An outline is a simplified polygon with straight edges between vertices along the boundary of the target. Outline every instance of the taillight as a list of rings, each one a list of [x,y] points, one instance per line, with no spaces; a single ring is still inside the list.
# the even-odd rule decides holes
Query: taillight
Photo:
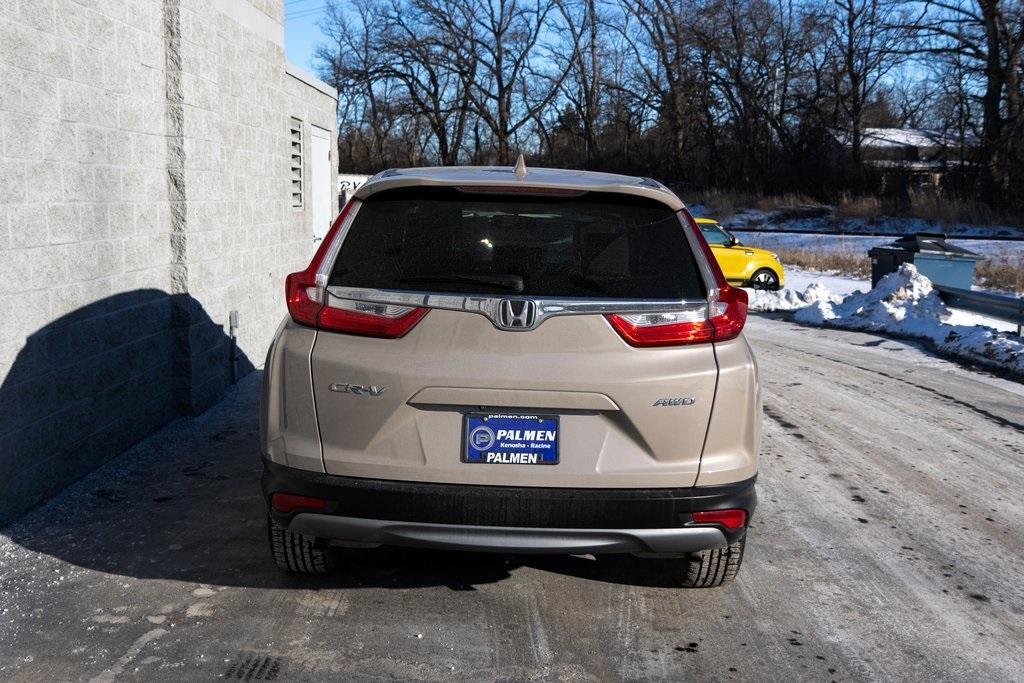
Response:
[[[716,288],[710,291],[707,306],[691,307],[684,310],[644,314],[612,314],[606,316],[612,326],[627,343],[636,347],[672,346],[726,341],[737,337],[743,329],[747,317],[748,303],[747,292],[728,284],[710,248],[689,212],[682,213],[695,237],[715,281]]]
[[[313,327],[317,326],[317,317],[322,306],[321,295],[317,290],[317,274],[331,249],[343,224],[351,213],[355,204],[355,199],[346,204],[322,241],[313,258],[305,270],[288,275],[285,282],[287,308],[292,319],[299,324]]]
[[[325,509],[327,506],[327,501],[323,499],[295,494],[279,492],[274,492],[271,497],[271,507],[278,512],[288,513],[296,509]]]
[[[298,324],[336,332],[383,338],[398,338],[404,336],[426,313],[428,309],[376,304],[347,300],[333,299],[330,306],[324,305],[326,278],[326,273],[322,274],[321,283],[316,278],[329,253],[336,253],[338,234],[352,210],[354,201],[347,204],[325,237],[319,249],[305,270],[288,275],[286,279],[286,299],[289,315]]]
[[[699,524],[720,524],[726,528],[732,530],[741,528],[745,525],[747,517],[746,511],[742,509],[725,509],[721,510],[699,511],[692,514],[693,522]]]
[[[319,327],[325,330],[365,336],[384,338],[400,338],[415,326],[426,314],[429,309],[404,306],[371,303],[353,300],[331,299],[331,305],[323,307],[319,314]]]
[[[703,305],[700,309],[678,312],[646,314],[613,314],[606,316],[612,326],[626,342],[633,346],[641,347],[692,344],[714,341],[714,329],[707,319],[707,307]]]
[[[727,286],[718,290],[717,297],[712,299],[709,305],[709,321],[714,328],[714,341],[718,342],[730,340],[738,336],[744,327],[748,310],[748,295],[743,289]]]
[[[309,277],[307,271],[289,274],[286,279],[286,300],[289,313],[294,321],[301,324],[313,327],[317,326],[317,319],[322,305],[317,299],[315,276]]]
[[[744,290],[728,286],[714,292],[707,305],[674,312],[663,312],[646,314],[611,314],[606,316],[611,325],[628,344],[637,347],[672,346],[726,341],[739,335],[745,323],[747,312],[747,295]]]

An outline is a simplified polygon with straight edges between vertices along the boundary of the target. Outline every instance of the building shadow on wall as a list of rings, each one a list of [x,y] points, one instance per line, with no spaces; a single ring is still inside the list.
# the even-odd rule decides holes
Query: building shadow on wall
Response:
[[[51,496],[179,416],[197,414],[216,401],[231,381],[232,373],[239,377],[251,372],[254,365],[235,348],[222,326],[212,321],[199,302],[187,294],[173,295],[157,289],[143,289],[116,294],[73,310],[28,336],[0,385],[0,524],[11,520],[35,504]]]
[[[196,394],[184,372],[216,374],[214,366],[175,358],[174,346],[184,344],[182,325],[175,325],[175,316],[190,312],[190,337],[211,338],[222,346],[220,377],[226,387],[229,340],[191,298],[179,299],[154,290],[119,295],[83,308],[32,335],[9,376],[13,394],[4,383],[3,412],[18,411],[22,421],[4,423],[18,435],[14,448],[1,448],[3,472],[34,496],[52,496],[68,483],[78,480],[1,531],[24,549],[90,570],[142,579],[167,579],[204,584],[272,588],[404,588],[441,585],[457,591],[506,579],[516,567],[531,566],[554,573],[613,583],[673,586],[673,580],[629,557],[514,556],[388,548],[344,551],[344,568],[332,575],[306,577],[283,574],[273,565],[266,543],[266,509],[260,489],[259,400],[262,372],[252,372],[226,391],[226,399],[190,419],[174,419],[195,412],[189,402]],[[252,369],[252,363],[242,358],[239,375]],[[27,435],[39,425],[47,439]]]

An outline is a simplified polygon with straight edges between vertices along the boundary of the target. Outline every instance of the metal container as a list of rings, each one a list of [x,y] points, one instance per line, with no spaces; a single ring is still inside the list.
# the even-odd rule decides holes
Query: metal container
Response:
[[[982,256],[963,248],[947,243],[945,233],[921,232],[898,239],[890,244],[874,247],[868,253],[872,260],[872,287],[886,275],[897,270],[902,263],[912,263],[917,267],[918,271],[930,279],[934,284],[961,289],[969,290],[972,286],[975,264]]]

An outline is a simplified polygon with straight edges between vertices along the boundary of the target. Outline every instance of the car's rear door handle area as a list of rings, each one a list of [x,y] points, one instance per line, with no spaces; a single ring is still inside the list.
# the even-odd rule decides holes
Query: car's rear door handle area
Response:
[[[620,411],[619,407],[609,396],[599,393],[585,392],[512,389],[447,387],[427,387],[422,389],[409,399],[407,404],[418,407],[439,406],[478,406],[541,409],[606,411]]]

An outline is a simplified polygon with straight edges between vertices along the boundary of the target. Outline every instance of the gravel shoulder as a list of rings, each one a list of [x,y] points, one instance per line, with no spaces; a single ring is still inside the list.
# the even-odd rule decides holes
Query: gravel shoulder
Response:
[[[176,422],[0,532],[0,680],[31,680],[380,679],[700,679],[717,680],[1019,679],[1024,660],[1024,385],[969,371],[929,354],[912,343],[755,317],[747,329],[763,372],[766,412],[757,517],[739,581],[720,589],[686,590],[670,587],[664,574],[634,558],[528,557],[384,549],[349,553],[350,570],[323,578],[293,578],[276,572],[267,554],[257,452],[259,373],[248,376],[224,401],[198,418]]]

